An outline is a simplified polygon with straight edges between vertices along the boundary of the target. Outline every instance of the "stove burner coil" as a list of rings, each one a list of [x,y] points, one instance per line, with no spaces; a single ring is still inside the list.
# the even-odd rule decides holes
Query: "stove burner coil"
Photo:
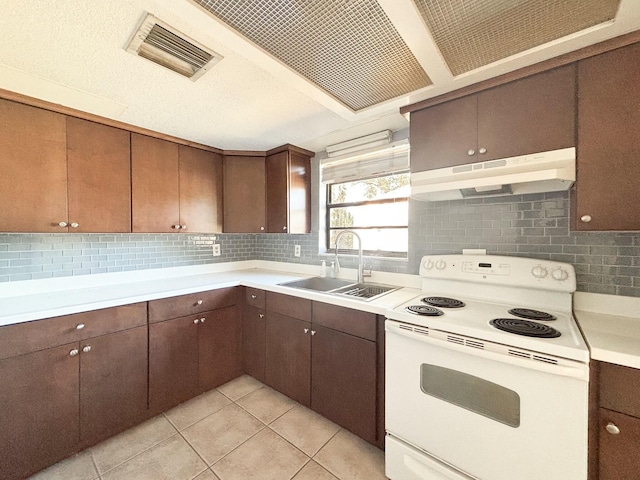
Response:
[[[444,314],[441,310],[430,306],[422,305],[410,305],[405,308],[405,310],[411,313],[419,315],[428,316],[440,316]]]
[[[546,312],[525,308],[513,308],[508,311],[508,313],[519,317],[531,320],[544,321],[551,321],[556,320],[556,317]]]
[[[451,298],[445,297],[434,296],[432,297],[425,297],[420,300],[429,305],[437,307],[446,308],[460,308],[465,306],[465,303],[459,300]]]
[[[510,318],[498,318],[490,321],[489,323],[496,328],[503,331],[520,335],[539,338],[556,338],[562,335],[561,333],[555,329],[547,325],[527,320]]]

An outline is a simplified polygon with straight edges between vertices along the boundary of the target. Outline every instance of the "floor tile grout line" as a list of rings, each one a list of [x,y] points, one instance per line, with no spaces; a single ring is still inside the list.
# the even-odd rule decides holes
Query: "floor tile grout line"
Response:
[[[266,428],[269,426],[263,425],[258,431],[253,434],[248,438],[235,447],[230,451],[221,457],[212,464],[209,467],[215,475],[215,472],[213,472],[213,466],[220,462],[221,461],[228,456],[247,442],[253,438],[261,432]]]

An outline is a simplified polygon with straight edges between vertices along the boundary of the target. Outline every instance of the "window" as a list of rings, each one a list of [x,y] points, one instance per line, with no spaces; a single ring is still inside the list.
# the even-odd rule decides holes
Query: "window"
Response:
[[[333,249],[336,237],[340,231],[348,229],[358,233],[363,243],[363,249],[367,255],[402,257],[406,257],[408,248],[408,198],[410,191],[408,171],[370,178],[327,184],[326,225],[327,249]],[[356,250],[358,241],[351,235],[345,235],[340,240],[339,251]]]

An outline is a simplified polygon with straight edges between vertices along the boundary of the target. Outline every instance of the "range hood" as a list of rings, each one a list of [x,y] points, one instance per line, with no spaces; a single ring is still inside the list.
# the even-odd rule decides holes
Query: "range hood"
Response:
[[[568,190],[575,180],[576,171],[575,164],[575,147],[563,149],[450,167],[427,171],[411,173],[411,198],[427,201],[434,201],[493,196],[513,195]]]

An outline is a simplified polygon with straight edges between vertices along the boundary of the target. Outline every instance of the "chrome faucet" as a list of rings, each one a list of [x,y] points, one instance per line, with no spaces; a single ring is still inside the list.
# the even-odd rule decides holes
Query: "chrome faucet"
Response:
[[[334,271],[336,278],[340,270],[340,266],[338,258],[338,246],[341,236],[345,234],[350,233],[358,239],[358,259],[357,282],[360,283],[364,283],[364,277],[370,277],[372,272],[365,273],[363,266],[363,256],[362,241],[359,235],[355,232],[351,230],[341,230],[337,235],[335,241],[335,260]]]

